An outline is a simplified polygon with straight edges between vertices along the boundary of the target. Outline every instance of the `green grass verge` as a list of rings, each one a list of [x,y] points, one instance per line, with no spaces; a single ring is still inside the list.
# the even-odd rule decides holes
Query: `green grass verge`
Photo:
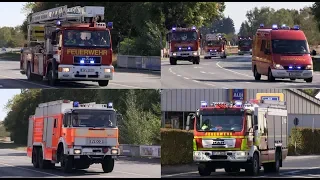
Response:
[[[19,52],[10,52],[6,53],[0,54],[0,60],[4,60],[9,61],[7,60],[12,61],[20,61],[21,53]]]

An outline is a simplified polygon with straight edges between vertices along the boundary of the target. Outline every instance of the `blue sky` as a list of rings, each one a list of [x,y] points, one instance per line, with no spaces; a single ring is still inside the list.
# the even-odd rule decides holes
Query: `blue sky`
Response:
[[[247,11],[252,9],[255,7],[259,7],[266,6],[266,5],[275,9],[287,8],[290,9],[300,9],[306,6],[310,6],[314,3],[312,2],[225,2],[226,6],[225,13],[224,11],[225,16],[230,16],[234,21],[236,31],[238,31],[242,22],[246,19],[245,15]],[[23,20],[25,19],[25,15],[21,12],[23,5],[27,2],[0,2],[0,17],[4,17],[5,18],[1,18],[0,24],[0,28],[2,26],[16,26],[22,24]]]
[[[15,94],[20,94],[21,90],[19,89],[0,89],[0,121],[2,121],[6,116],[7,112],[4,108],[8,101],[8,100],[13,98]]]

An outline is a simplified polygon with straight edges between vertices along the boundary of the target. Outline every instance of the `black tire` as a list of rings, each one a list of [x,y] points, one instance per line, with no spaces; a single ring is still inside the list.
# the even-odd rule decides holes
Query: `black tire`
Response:
[[[261,74],[258,73],[256,66],[254,66],[254,74],[253,72],[255,80],[261,80]]]
[[[199,164],[198,167],[198,172],[200,176],[210,176],[212,171],[211,172],[211,168],[206,164]]]
[[[198,58],[195,58],[195,63],[198,64],[200,63],[200,57],[196,57]]]
[[[73,168],[73,157],[71,156],[66,155],[62,155],[61,170],[63,171],[61,172],[68,173],[72,172]]]
[[[108,86],[109,80],[101,80],[103,81],[98,81],[99,86]]]
[[[55,86],[57,82],[54,76],[53,72],[52,67],[50,67],[47,74],[48,84],[51,86]]]
[[[114,158],[113,160],[110,156],[106,156],[101,164],[102,164],[102,168],[104,172],[105,173],[109,173],[113,171],[114,167],[114,162],[115,164]]]
[[[170,65],[177,65],[177,60],[174,58],[170,57]]]
[[[32,151],[32,163],[34,168],[39,168],[38,153],[38,148],[36,148],[34,147]]]
[[[275,78],[273,77],[271,69],[269,69],[268,72],[268,81],[270,82],[274,82],[275,80]]]
[[[240,168],[236,168],[229,167],[225,168],[225,172],[228,173],[239,173],[240,172]]]
[[[51,163],[51,161],[47,160],[45,160],[43,156],[43,152],[42,148],[39,148],[38,159],[40,169],[48,169],[53,168],[55,164]]]
[[[290,78],[290,80],[295,81],[297,79],[293,78]]]
[[[309,78],[304,80],[308,83],[312,83],[313,79],[313,77]]]
[[[252,156],[252,161],[249,166],[250,167],[246,168],[246,172],[251,176],[257,176],[259,174],[260,170],[260,168],[259,157],[257,153],[254,153],[253,158]]]
[[[34,77],[31,71],[31,66],[29,62],[27,65],[27,70],[26,75],[28,80],[33,81],[34,79]]]
[[[275,162],[271,163],[270,164],[271,167],[270,168],[271,172],[278,173],[279,173],[280,169],[280,159],[281,161],[280,153],[278,150],[275,155]]]

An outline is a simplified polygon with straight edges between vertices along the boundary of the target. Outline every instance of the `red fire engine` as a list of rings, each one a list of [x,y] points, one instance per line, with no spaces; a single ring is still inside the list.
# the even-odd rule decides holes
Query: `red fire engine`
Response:
[[[249,37],[239,36],[238,37],[238,55],[241,55],[248,54],[252,55],[252,37],[248,36]]]
[[[191,62],[193,62],[193,64],[199,64],[200,62],[200,43],[201,35],[198,30],[194,27],[190,28],[179,28],[173,27],[171,31],[168,33],[167,38],[168,43],[169,41],[170,47],[170,51],[169,55],[170,59],[170,63],[171,65],[175,65],[177,64],[177,60],[183,60]]]
[[[225,36],[224,38],[222,34],[207,34],[206,36],[204,48],[205,53],[204,57],[205,59],[209,59],[212,57],[216,57],[220,56],[220,58],[224,58],[228,57],[226,55],[225,49],[226,51],[226,41],[227,43]]]
[[[112,47],[110,31],[114,23],[110,22],[106,23],[102,22],[104,15],[104,7],[91,6],[67,8],[67,6],[63,6],[35,13],[28,17],[28,42],[22,51],[20,66],[21,73],[26,75],[28,80],[41,79],[39,80],[48,79],[49,85],[54,86],[57,81],[97,81],[100,86],[108,86],[109,80],[113,79],[114,68],[112,65]]]
[[[101,162],[103,171],[107,173],[112,172],[114,167],[114,160],[120,153],[118,146],[118,137],[117,118],[122,116],[116,112],[111,103],[105,104],[99,104],[93,103],[81,104],[67,100],[60,100],[58,101],[49,102],[39,104],[35,111],[35,115],[31,116],[29,120],[28,140],[27,155],[32,158],[32,163],[35,168],[40,168],[45,169],[54,167],[56,163],[61,163],[61,171],[69,173],[74,169],[87,169],[92,164]]]

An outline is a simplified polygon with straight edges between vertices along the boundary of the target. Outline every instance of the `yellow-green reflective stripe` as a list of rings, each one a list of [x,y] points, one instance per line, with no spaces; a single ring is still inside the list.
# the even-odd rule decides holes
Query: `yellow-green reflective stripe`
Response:
[[[247,144],[247,138],[243,138],[245,139],[242,139],[241,148],[241,150],[249,150],[249,148]]]
[[[197,151],[197,148],[196,141],[197,140],[193,139],[193,150],[196,151]]]
[[[240,150],[240,148],[200,148],[197,150],[222,150],[220,151],[227,150]]]

